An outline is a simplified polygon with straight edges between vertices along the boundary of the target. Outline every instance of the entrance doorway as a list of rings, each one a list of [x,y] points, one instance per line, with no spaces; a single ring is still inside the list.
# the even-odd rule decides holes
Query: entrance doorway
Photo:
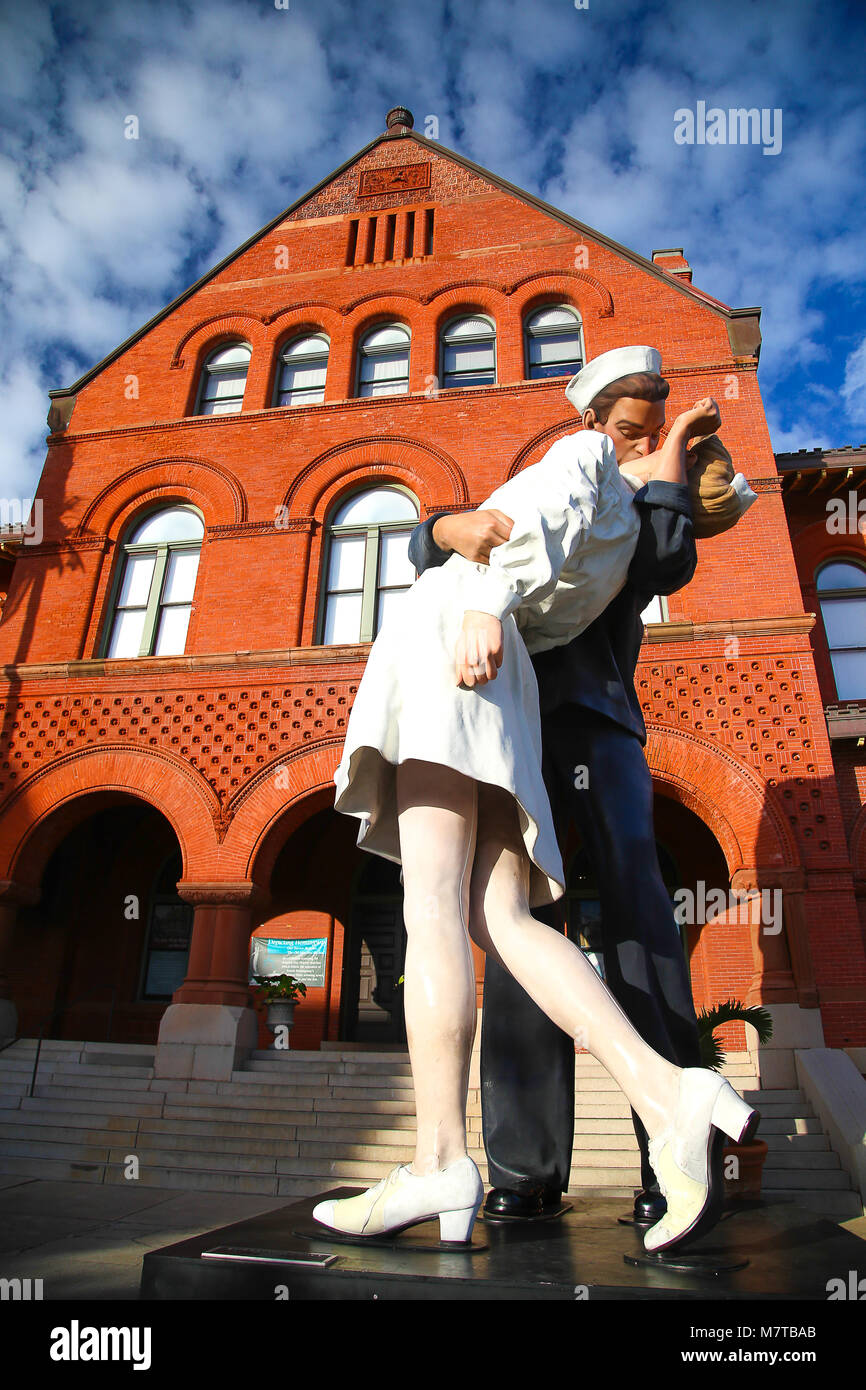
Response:
[[[366,855],[356,878],[353,893],[345,964],[341,1037],[348,1041],[386,1043],[404,1046],[406,1042],[402,978],[405,958],[406,935],[403,919],[403,897],[399,866],[378,856]]]

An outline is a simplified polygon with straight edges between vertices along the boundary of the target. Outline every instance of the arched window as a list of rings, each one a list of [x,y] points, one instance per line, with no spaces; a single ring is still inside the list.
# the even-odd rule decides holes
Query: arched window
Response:
[[[323,402],[329,351],[329,340],[323,333],[294,339],[285,345],[280,355],[281,364],[274,404],[282,406],[295,406]]]
[[[387,613],[414,581],[416,575],[408,559],[408,541],[419,517],[417,500],[395,484],[354,494],[337,508],[328,527],[327,577],[320,629],[322,645],[372,641]]]
[[[251,353],[251,348],[245,343],[234,343],[220,348],[210,354],[203,367],[196,413],[202,415],[221,415],[241,412],[242,403]]]
[[[368,397],[401,394],[408,391],[409,373],[410,332],[403,324],[395,323],[376,327],[366,334],[361,342],[359,352],[358,397]]]
[[[567,305],[554,305],[541,308],[528,316],[525,322],[526,369],[527,378],[532,379],[573,375],[583,366],[580,319],[576,311]]]
[[[484,316],[471,316],[454,320],[444,327],[441,337],[441,352],[440,379],[444,389],[493,384],[496,379],[496,364],[495,355],[496,329],[492,320]]]
[[[113,608],[113,618],[105,652],[106,657],[131,657],[182,654],[184,649],[204,529],[202,519],[190,507],[176,506],[153,513],[135,524],[123,547],[123,559],[118,571]]]
[[[824,627],[831,658],[838,700],[863,699],[866,694],[866,569],[853,562],[832,561],[821,568],[816,577],[816,583]]]

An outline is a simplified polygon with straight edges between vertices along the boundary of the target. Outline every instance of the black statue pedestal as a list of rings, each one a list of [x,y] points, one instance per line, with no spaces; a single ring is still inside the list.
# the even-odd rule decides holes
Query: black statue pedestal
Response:
[[[523,1301],[626,1300],[826,1300],[828,1281],[849,1268],[866,1275],[866,1244],[830,1220],[787,1199],[774,1198],[730,1204],[716,1227],[687,1250],[701,1268],[683,1272],[644,1255],[640,1229],[618,1225],[622,1201],[571,1198],[573,1208],[557,1220],[520,1223],[476,1220],[471,1250],[441,1246],[437,1220],[367,1245],[332,1238],[312,1220],[312,1208],[324,1198],[352,1196],[358,1189],[339,1188],[291,1203],[272,1212],[147,1253],[143,1262],[141,1298],[155,1300],[388,1300],[519,1300]]]

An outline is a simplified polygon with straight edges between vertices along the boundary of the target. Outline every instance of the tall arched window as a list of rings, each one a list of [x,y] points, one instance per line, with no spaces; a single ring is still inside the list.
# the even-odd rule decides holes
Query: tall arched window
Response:
[[[104,655],[108,657],[131,657],[182,654],[184,649],[204,529],[202,519],[190,507],[177,506],[149,514],[143,521],[135,524],[123,546],[123,558],[118,571],[113,607],[113,617]]]
[[[234,343],[222,347],[211,353],[203,366],[196,413],[202,415],[221,415],[241,412],[251,352],[249,345],[242,343]]]
[[[565,305],[544,306],[530,315],[525,320],[526,373],[528,379],[573,375],[583,366],[580,319],[575,310]]]
[[[406,325],[395,323],[376,327],[368,332],[362,340],[359,349],[358,396],[367,397],[400,394],[408,392],[409,374],[410,333]]]
[[[417,500],[402,487],[390,485],[354,494],[337,508],[329,522],[326,564],[326,584],[320,627],[320,641],[324,645],[372,641],[387,613],[414,581],[416,575],[408,559],[408,541],[419,517]]]
[[[866,694],[866,569],[856,563],[844,561],[832,561],[821,568],[816,577],[816,583],[824,627],[831,658],[838,700],[862,699]]]
[[[323,333],[294,339],[285,345],[280,355],[280,369],[274,405],[293,406],[322,402],[324,397],[329,351],[329,340]]]
[[[440,368],[440,380],[444,389],[493,384],[496,380],[496,357],[495,353],[496,329],[493,320],[483,316],[466,316],[452,321],[444,327],[441,337]]]

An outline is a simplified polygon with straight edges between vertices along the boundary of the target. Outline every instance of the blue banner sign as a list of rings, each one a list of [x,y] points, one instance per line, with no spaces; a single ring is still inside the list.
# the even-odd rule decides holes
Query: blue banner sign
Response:
[[[255,975],[266,976],[291,975],[311,987],[323,987],[326,982],[327,938],[291,939],[273,939],[254,937],[251,944],[250,971],[250,984]]]

